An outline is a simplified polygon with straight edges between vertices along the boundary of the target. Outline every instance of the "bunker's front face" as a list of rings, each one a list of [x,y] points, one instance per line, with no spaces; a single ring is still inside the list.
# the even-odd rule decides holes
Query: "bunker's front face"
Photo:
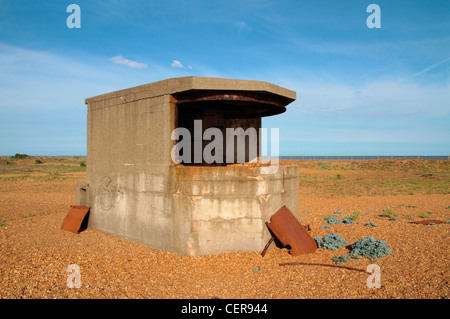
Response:
[[[85,100],[88,106],[87,159],[87,182],[78,184],[76,205],[90,206],[89,227],[143,242],[152,247],[191,256],[224,252],[257,251],[262,249],[271,235],[264,224],[279,208],[285,205],[295,213],[298,209],[298,166],[281,165],[267,173],[267,165],[260,165],[261,117],[278,114],[286,111],[285,106],[296,99],[295,92],[265,82],[197,77],[187,77],[166,80],[99,96]],[[174,138],[180,131],[186,133],[181,141]],[[216,137],[211,141],[210,131]],[[209,144],[215,142],[214,149]]]

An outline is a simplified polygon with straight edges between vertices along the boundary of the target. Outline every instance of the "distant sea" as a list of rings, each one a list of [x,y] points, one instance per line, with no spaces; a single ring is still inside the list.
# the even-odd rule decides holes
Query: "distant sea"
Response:
[[[437,160],[450,160],[450,156],[436,156],[432,155],[428,156],[346,156],[348,155],[342,156],[336,156],[310,155],[300,156],[297,155],[293,156],[280,156],[280,160],[305,160],[338,161],[354,160],[357,161],[367,160],[384,159],[416,159]]]
[[[450,155],[444,156],[429,155],[421,156],[423,155],[405,156],[392,156],[388,155],[378,156],[365,156],[355,155],[351,156],[345,155],[330,156],[324,155],[294,155],[290,156],[281,155],[278,159],[285,160],[309,160],[332,161],[348,161],[352,160],[357,161],[369,160],[382,159],[415,159],[438,160],[450,160]],[[33,157],[50,157],[69,158],[73,157],[86,158],[86,155],[30,155]],[[0,158],[8,158],[11,156],[0,156]],[[264,155],[263,159],[269,159],[270,157]]]

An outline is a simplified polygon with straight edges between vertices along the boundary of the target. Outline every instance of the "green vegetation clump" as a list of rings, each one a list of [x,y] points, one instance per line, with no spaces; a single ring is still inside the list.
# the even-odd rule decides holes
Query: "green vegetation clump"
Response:
[[[336,264],[345,263],[349,261],[349,255],[347,254],[340,256],[334,256],[332,259],[332,261]]]
[[[429,218],[431,216],[432,212],[422,212],[424,213],[420,213],[419,216],[421,218]]]
[[[357,241],[349,247],[351,250],[350,255],[352,258],[359,259],[359,255],[360,256],[366,257],[371,260],[376,260],[387,255],[392,255],[392,253],[385,242],[385,241],[377,239],[371,236],[368,236]]]
[[[367,222],[369,223],[364,224],[364,226],[371,227],[377,227],[377,225],[371,222]]]
[[[19,214],[20,219],[21,218],[31,217],[35,214],[31,213],[27,213],[29,214]]]
[[[353,216],[348,217],[350,218],[354,221],[358,219],[360,214],[360,212],[358,211],[354,212],[353,211]]]
[[[383,210],[383,213],[378,216],[382,217],[386,217],[391,218],[397,215],[394,211],[390,210]]]
[[[17,153],[13,156],[10,157],[13,159],[24,159],[30,156],[26,154],[21,154]]]
[[[3,217],[1,218],[0,219],[0,227],[7,226],[6,222],[8,218],[9,217]]]
[[[341,224],[342,222],[342,220],[333,216],[330,216],[326,218],[323,220],[327,223],[332,224]]]
[[[332,168],[332,167],[330,162],[324,162],[326,163],[319,162],[317,165],[321,168],[319,169],[331,170]]]
[[[323,238],[322,238],[318,236],[314,237],[314,239],[320,249],[330,249],[335,251],[343,246],[347,243],[347,241],[338,235],[334,233],[329,234],[331,235],[325,234]]]
[[[342,223],[347,224],[353,224],[353,219],[351,217],[347,217],[343,219],[342,222]]]

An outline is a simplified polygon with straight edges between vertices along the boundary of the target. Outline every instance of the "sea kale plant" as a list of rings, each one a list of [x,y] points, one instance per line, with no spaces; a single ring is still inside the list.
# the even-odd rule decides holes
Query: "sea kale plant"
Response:
[[[345,254],[341,256],[334,256],[332,259],[332,261],[336,264],[345,263],[349,261],[349,255],[347,254]]]
[[[364,226],[369,227],[377,227],[377,225],[371,222],[367,222],[369,223],[364,224]]]
[[[333,216],[330,216],[326,218],[323,220],[329,224],[341,224],[342,222],[342,220],[338,218]]]
[[[350,250],[350,255],[352,258],[359,259],[359,255],[360,256],[366,257],[371,260],[376,260],[387,255],[392,255],[392,253],[385,242],[385,241],[377,239],[371,236],[367,236],[367,237],[360,239],[350,246],[351,252]]]
[[[334,233],[330,233],[332,234],[325,234],[323,238],[322,238],[318,236],[314,237],[315,242],[316,241],[318,248],[323,249],[330,249],[335,251],[346,244],[347,242],[346,240],[342,238],[338,235]]]
[[[342,222],[342,223],[347,224],[353,224],[353,219],[349,217],[347,217],[343,219]]]

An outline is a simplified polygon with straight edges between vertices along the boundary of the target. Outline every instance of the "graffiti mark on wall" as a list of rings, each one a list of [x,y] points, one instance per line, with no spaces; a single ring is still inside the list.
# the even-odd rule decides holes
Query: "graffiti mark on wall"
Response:
[[[121,201],[123,197],[123,192],[120,185],[112,183],[112,181],[110,177],[107,176],[102,178],[102,181],[98,189],[97,194],[97,200],[99,204],[102,209],[107,211],[113,208],[115,204]]]

